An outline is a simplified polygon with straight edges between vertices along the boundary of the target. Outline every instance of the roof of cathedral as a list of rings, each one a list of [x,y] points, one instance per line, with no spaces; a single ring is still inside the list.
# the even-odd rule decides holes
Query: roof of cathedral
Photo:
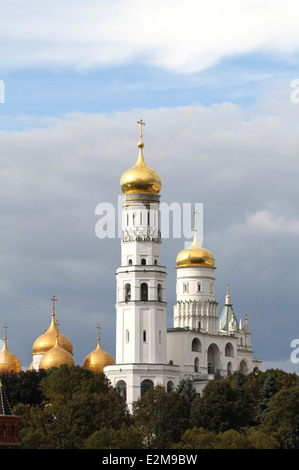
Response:
[[[55,344],[52,348],[45,352],[42,358],[40,363],[39,368],[47,370],[53,367],[59,368],[61,364],[71,365],[69,366],[75,365],[75,363],[71,353],[65,349],[60,344],[60,334],[57,329],[56,336],[56,340]]]
[[[12,414],[9,402],[8,401],[4,388],[0,378],[0,415],[10,415]]]
[[[214,266],[215,262],[214,256],[212,252],[202,247],[199,243],[197,237],[197,229],[196,216],[197,212],[195,210],[195,219],[194,238],[192,243],[189,248],[183,250],[177,255],[176,262],[177,267],[203,266]]]
[[[225,331],[230,331],[232,327],[232,324],[234,324],[234,331],[235,331],[239,330],[239,326],[234,314],[230,298],[229,289],[229,284],[227,284],[227,291],[225,303],[222,313],[219,320],[219,329]]]
[[[136,163],[133,167],[129,169],[122,175],[120,183],[123,194],[138,193],[142,193],[157,194],[160,192],[162,185],[161,180],[159,175],[156,171],[152,169],[146,164],[144,159],[142,150],[144,146],[142,139],[142,125],[146,125],[142,122],[142,118],[138,122],[140,125],[140,139],[138,143],[139,153],[138,159]]]
[[[53,348],[56,342],[56,338],[58,327],[55,321],[55,307],[54,302],[58,300],[54,296],[51,300],[53,303],[52,314],[52,318],[50,326],[47,331],[40,336],[35,341],[33,345],[33,355],[38,354],[43,354],[52,348]],[[69,339],[60,332],[59,333],[59,342],[60,346],[67,350],[71,355],[73,351],[73,346]]]
[[[0,352],[0,373],[4,373],[13,371],[14,372],[19,372],[23,369],[22,368],[21,364],[18,358],[12,353],[8,350],[7,345],[7,339],[6,332],[7,326],[5,322],[4,329],[5,329],[4,344],[2,349]]]
[[[98,335],[97,339],[98,343],[96,349],[86,356],[83,363],[83,368],[89,369],[93,372],[97,373],[99,372],[103,372],[104,367],[105,367],[109,365],[115,364],[114,358],[108,353],[101,348],[100,343],[99,328],[100,330],[99,324],[98,326]]]

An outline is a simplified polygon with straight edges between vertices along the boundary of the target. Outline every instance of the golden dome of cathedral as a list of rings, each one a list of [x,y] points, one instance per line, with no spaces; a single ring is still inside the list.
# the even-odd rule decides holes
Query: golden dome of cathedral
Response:
[[[140,130],[140,141],[138,142],[139,154],[136,164],[122,175],[120,183],[123,194],[138,193],[142,193],[157,194],[160,192],[162,185],[161,180],[159,175],[156,171],[152,169],[146,164],[144,159],[142,150],[144,146],[142,139],[142,131]],[[144,124],[140,118],[139,124],[141,129]]]
[[[54,295],[52,299],[52,303],[53,301],[52,320],[50,326],[46,332],[36,339],[33,345],[33,355],[38,354],[43,354],[54,346],[56,342],[56,336],[58,328],[55,322],[55,318],[54,303],[57,299],[56,300]],[[65,349],[72,355],[73,349],[72,344],[67,337],[66,337],[59,331],[59,343],[61,347]]]
[[[97,348],[89,354],[88,354],[84,360],[83,364],[83,368],[87,369],[95,373],[103,372],[104,367],[105,367],[109,365],[115,364],[114,358],[108,353],[101,348],[100,344],[100,340],[99,333],[97,338],[98,342]],[[99,324],[98,326],[98,332],[99,330]]]
[[[40,362],[39,369],[43,369],[47,370],[53,367],[59,368],[61,364],[65,364],[70,366],[74,366],[75,364],[72,354],[65,349],[60,345],[60,334],[57,329],[56,337],[56,341],[54,346],[45,353]]]
[[[15,372],[20,372],[22,371],[22,367],[20,362],[18,358],[12,353],[8,350],[7,345],[6,328],[7,330],[6,322],[4,326],[5,332],[4,341],[4,345],[1,351],[0,352],[0,373],[8,373],[12,371]]]
[[[193,242],[189,248],[183,250],[177,255],[176,262],[177,267],[204,266],[214,266],[215,262],[215,259],[212,253],[208,250],[204,248],[198,243],[197,236],[197,231],[196,224],[195,222],[194,237]]]

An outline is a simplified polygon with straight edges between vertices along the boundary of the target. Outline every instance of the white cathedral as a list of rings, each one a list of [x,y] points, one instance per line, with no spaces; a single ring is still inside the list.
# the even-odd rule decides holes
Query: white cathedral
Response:
[[[121,188],[123,193],[122,216],[121,263],[116,272],[117,293],[116,304],[116,352],[115,363],[105,367],[104,372],[114,387],[125,397],[129,408],[147,390],[157,385],[161,385],[170,392],[175,389],[182,379],[191,379],[195,389],[200,392],[209,380],[226,376],[235,371],[239,370],[245,374],[261,369],[261,361],[252,357],[251,336],[246,313],[243,324],[236,319],[232,306],[228,284],[225,302],[219,321],[215,296],[215,259],[210,251],[200,246],[197,239],[197,227],[195,221],[194,239],[190,247],[181,251],[176,258],[176,302],[174,306],[173,327],[168,329],[166,323],[166,268],[161,262],[160,200],[161,180],[157,172],[147,166],[143,154],[142,127],[144,123],[140,120],[139,156],[135,165],[121,176]]]

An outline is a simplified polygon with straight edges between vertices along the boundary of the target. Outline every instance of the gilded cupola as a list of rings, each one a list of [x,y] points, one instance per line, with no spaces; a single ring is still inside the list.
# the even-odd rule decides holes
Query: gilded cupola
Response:
[[[52,313],[52,318],[51,323],[48,329],[41,336],[37,338],[33,345],[33,355],[43,354],[53,347],[56,342],[56,334],[58,330],[58,326],[55,322],[55,303],[57,300],[54,295],[51,301],[53,302]],[[72,344],[67,337],[66,337],[59,331],[59,342],[60,346],[67,350],[71,355],[73,351]]]
[[[115,364],[114,358],[108,353],[101,348],[100,344],[99,325],[98,326],[98,335],[97,339],[98,343],[96,349],[86,356],[83,363],[83,368],[84,368],[96,373],[103,372],[104,367]]]
[[[18,358],[12,353],[8,350],[7,345],[7,335],[6,337],[7,324],[5,323],[3,328],[5,329],[4,344],[2,349],[0,352],[0,373],[20,372],[22,371],[22,367],[20,362]]]
[[[139,153],[138,159],[136,163],[133,167],[129,169],[122,175],[120,183],[122,192],[125,194],[136,193],[159,194],[162,186],[161,180],[159,175],[156,171],[152,169],[146,164],[144,159],[143,152],[144,144],[142,140],[142,126],[146,124],[141,119],[136,123],[140,124],[140,139],[138,143]]]
[[[60,343],[60,334],[58,330],[56,332],[56,340],[55,345],[44,354],[42,358],[40,363],[39,368],[47,370],[54,367],[58,368],[63,364],[69,365],[74,367],[75,363],[71,353],[65,349]]]
[[[199,243],[197,237],[197,232],[196,217],[195,219],[194,238],[192,243],[190,247],[181,251],[177,256],[176,263],[177,267],[203,266],[214,266],[215,262],[214,256],[212,252],[202,247]]]

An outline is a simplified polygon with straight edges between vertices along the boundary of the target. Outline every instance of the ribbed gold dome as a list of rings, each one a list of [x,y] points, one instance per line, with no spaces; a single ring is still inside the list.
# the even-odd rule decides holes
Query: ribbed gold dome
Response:
[[[138,160],[134,166],[128,170],[122,175],[120,183],[122,192],[125,194],[136,193],[142,193],[157,194],[160,192],[162,185],[160,177],[158,173],[154,170],[147,166],[144,159],[142,150],[145,144],[142,141],[142,132],[140,132],[140,141],[138,142],[139,154]],[[141,128],[142,121],[141,119],[138,123],[139,123]]]
[[[101,348],[100,344],[100,340],[99,333],[97,339],[98,343],[97,348],[89,354],[88,354],[84,360],[83,364],[83,368],[87,369],[95,373],[103,372],[104,367],[105,367],[109,365],[115,364],[114,358],[108,353]],[[100,328],[98,325],[98,329]]]
[[[50,326],[47,331],[38,338],[36,340],[33,345],[33,355],[39,354],[43,354],[54,346],[56,342],[56,336],[58,329],[57,324],[56,326],[55,320],[54,303],[55,297],[53,297],[53,303],[52,320]],[[73,351],[73,346],[69,339],[60,332],[59,333],[59,342],[60,346],[67,350],[71,355]]]
[[[53,367],[59,368],[61,364],[65,364],[70,366],[74,366],[75,364],[71,353],[69,352],[60,345],[60,334],[58,331],[57,333],[55,345],[51,349],[46,352],[40,362],[39,369],[43,369],[47,370]]]
[[[5,328],[4,345],[1,351],[0,352],[0,374],[3,373],[10,373],[11,371],[16,372],[20,372],[22,371],[22,367],[20,362],[18,358],[12,353],[8,350],[7,346],[6,327],[7,329],[6,322],[4,328]]]
[[[176,262],[177,267],[192,266],[214,266],[215,260],[213,254],[208,250],[200,246],[197,239],[197,233],[195,229],[194,234],[194,239],[191,245],[188,249],[185,249],[180,252],[177,257]]]

